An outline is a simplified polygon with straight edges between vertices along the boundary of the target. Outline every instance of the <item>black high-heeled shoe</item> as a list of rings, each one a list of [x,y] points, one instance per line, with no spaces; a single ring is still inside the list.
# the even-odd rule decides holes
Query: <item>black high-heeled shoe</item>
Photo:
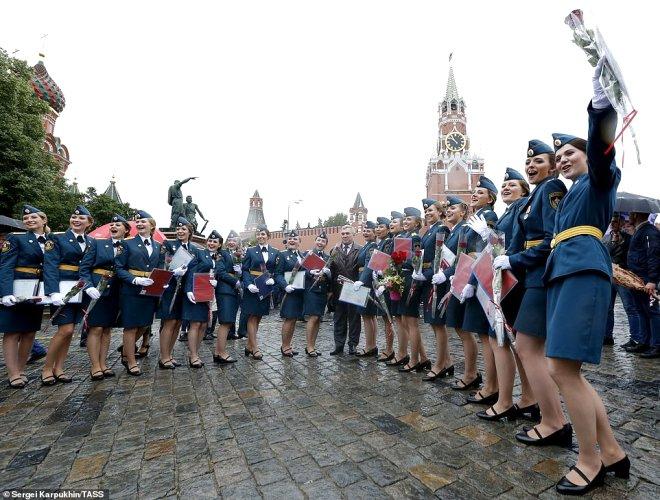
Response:
[[[412,365],[407,364],[399,367],[398,370],[400,372],[405,373],[409,373],[416,370],[419,365],[419,363]],[[407,365],[408,367],[405,366]]]
[[[421,379],[424,381],[433,381],[439,378],[443,378],[449,376],[454,376],[454,365],[444,368],[437,373],[431,370],[432,376],[426,376]]]
[[[252,351],[246,347],[244,350],[244,353],[245,357],[249,357],[252,353]]]
[[[129,368],[126,364],[126,370],[128,374],[132,376],[137,377],[142,375],[142,373],[139,367],[137,364],[130,367]]]
[[[263,355],[258,349],[254,351],[251,351],[250,356],[255,360],[261,360],[263,359]]]
[[[391,360],[386,363],[387,366],[393,367],[400,366],[404,365],[408,363],[410,359],[409,355],[405,356],[399,360],[397,360],[395,356]]]
[[[482,381],[482,377],[480,373],[478,373],[474,380],[468,383],[463,382],[460,378],[457,383],[451,386],[451,390],[463,391],[473,389],[477,389],[481,385]]]
[[[499,397],[499,392],[493,393],[485,397],[481,392],[482,391],[477,391],[476,393],[467,397],[466,400],[468,403],[477,404],[488,405],[492,405],[496,403]],[[479,395],[479,398],[475,397]]]
[[[159,369],[164,370],[174,370],[176,367],[173,365],[169,359],[167,362],[163,362],[160,360],[159,359],[158,364]]]
[[[534,422],[538,422],[541,420],[541,416],[540,409],[537,403],[530,405],[522,408],[517,405],[515,405],[517,409],[519,418],[523,418]],[[531,429],[531,427],[528,428]]]
[[[571,424],[567,423],[560,429],[544,437],[540,433],[535,426],[530,429],[534,431],[539,438],[530,437],[525,430],[520,432],[515,435],[516,440],[525,444],[535,446],[557,445],[558,446],[568,448],[572,445],[572,428]]]
[[[147,346],[143,346],[136,350],[136,358],[144,358],[148,356],[149,348],[150,350],[150,345],[145,345]],[[142,349],[147,349],[143,352],[141,352]]]
[[[214,363],[219,364],[229,364],[237,362],[237,360],[230,357],[224,358],[222,356],[215,354],[213,354],[213,359]]]
[[[285,357],[290,357],[290,358],[294,357],[294,352],[292,348],[292,347],[287,348],[286,352],[281,346],[280,351],[281,349],[281,355]]]
[[[590,480],[577,466],[573,466],[569,469],[574,471],[587,483],[584,485],[577,485],[573,483],[564,476],[559,481],[555,486],[555,489],[560,493],[565,495],[578,496],[584,495],[593,489],[604,484],[604,479],[606,474],[605,470],[605,466],[601,464],[601,468],[595,477]]]
[[[501,413],[497,413],[494,406],[490,406],[487,410],[476,413],[477,417],[487,421],[499,421],[503,419],[512,420],[516,419],[518,416],[518,412],[515,405],[513,405]],[[492,411],[493,413],[489,415],[488,410]]]
[[[395,353],[393,352],[388,355],[384,355],[386,356],[382,358],[380,357],[377,358],[377,362],[387,363],[387,362],[392,360],[395,356]]]
[[[426,361],[418,363],[414,370],[417,372],[421,372],[426,371],[431,369],[432,365],[432,364],[429,358]]]
[[[199,369],[203,367],[204,365],[204,363],[198,358],[194,361],[193,362],[190,358],[189,361],[189,367],[196,369]]]
[[[379,348],[375,347],[367,351],[366,349],[362,349],[362,350],[357,352],[356,355],[358,357],[366,357],[377,356],[378,354],[378,349]]]
[[[626,454],[623,458],[616,462],[607,466],[604,466],[606,475],[608,473],[614,473],[615,477],[623,479],[629,479],[630,473],[630,468],[631,464],[628,456]]]

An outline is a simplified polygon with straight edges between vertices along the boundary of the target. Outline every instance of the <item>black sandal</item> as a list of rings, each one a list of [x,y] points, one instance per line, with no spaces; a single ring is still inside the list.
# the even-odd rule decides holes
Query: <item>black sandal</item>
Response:
[[[312,357],[315,358],[320,356],[321,354],[314,349],[311,351],[308,350],[306,346],[305,348],[305,352],[308,357]]]
[[[137,377],[142,375],[142,373],[139,367],[140,366],[136,364],[131,367],[126,366],[126,370],[128,374],[132,376]]]
[[[422,379],[422,381],[433,381],[437,379],[440,375],[440,372],[436,372],[432,370],[430,370],[431,375],[424,376]]]
[[[140,347],[136,352],[136,358],[144,358],[148,356],[148,354],[150,347],[150,343],[149,345],[143,346]],[[142,349],[147,349],[143,352],[142,353]]]
[[[116,376],[115,372],[111,369],[109,368],[105,368],[107,369],[103,370],[103,374],[105,378],[111,378]]]
[[[398,371],[401,372],[405,373],[409,373],[417,370],[419,363],[415,364],[416,365],[411,365],[407,362],[406,364],[400,367],[399,367]]]
[[[393,352],[388,355],[389,354],[381,353],[385,355],[385,357],[379,357],[377,358],[377,362],[387,363],[387,362],[392,360],[393,358],[394,360],[395,355],[394,350]]]
[[[57,382],[56,376],[52,375],[44,378],[42,375],[41,380],[41,385],[44,386],[52,386],[56,384]]]
[[[21,389],[25,387],[26,383],[21,376],[20,376],[13,379],[9,380],[8,385],[13,389]],[[14,382],[19,381],[19,384]]]
[[[200,359],[199,356],[194,362],[190,359],[189,360],[189,367],[197,369],[203,368],[204,364]]]
[[[409,355],[405,356],[399,360],[396,359],[396,356],[393,357],[391,361],[390,361],[385,364],[392,367],[405,365],[409,362],[410,358]]]
[[[457,383],[451,386],[451,390],[463,391],[473,389],[475,389],[479,387],[482,381],[482,377],[479,372],[474,380],[468,383],[463,382],[460,378]]]
[[[426,370],[430,370],[432,368],[432,364],[429,358],[427,360],[423,362],[419,362],[416,366],[415,371],[418,372],[422,372]]]
[[[246,347],[244,350],[245,357],[248,357],[254,352],[252,351]]]
[[[258,349],[254,351],[251,351],[250,356],[255,360],[261,360],[263,359],[263,355]]]
[[[102,380],[105,378],[102,370],[98,370],[98,371],[91,373],[90,372],[90,376],[91,380],[96,381]]]
[[[286,352],[281,346],[281,352],[282,356],[287,357],[294,357],[294,352],[292,347],[288,347],[286,350]]]
[[[164,370],[173,370],[176,368],[174,364],[169,360],[165,361],[167,362],[163,362],[159,359],[158,364],[159,369]]]
[[[476,414],[477,417],[487,421],[499,421],[506,418],[508,420],[515,420],[518,416],[518,411],[516,405],[513,405],[506,410],[501,413],[497,413],[493,405],[486,410]],[[488,410],[492,410],[492,414],[488,413]]]
[[[59,375],[55,375],[55,379],[59,382],[66,384],[70,383],[74,380],[72,378],[68,376],[64,373],[63,373]]]
[[[377,356],[378,354],[378,349],[379,348],[375,347],[366,352],[366,349],[362,349],[360,352],[356,353],[357,358],[358,357],[366,357]]]
[[[213,359],[214,363],[221,364],[229,364],[237,362],[237,359],[232,359],[229,355],[227,358],[223,358],[222,356],[214,354]]]
[[[475,404],[492,405],[496,403],[499,397],[499,392],[493,393],[487,396],[484,396],[481,391],[477,391],[476,393],[467,397],[466,400],[469,403]],[[480,396],[477,400],[476,396]]]

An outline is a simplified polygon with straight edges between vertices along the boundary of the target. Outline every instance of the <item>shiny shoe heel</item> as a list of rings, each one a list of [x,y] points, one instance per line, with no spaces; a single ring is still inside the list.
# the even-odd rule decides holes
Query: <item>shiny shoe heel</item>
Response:
[[[614,472],[615,477],[623,479],[629,479],[630,475],[630,468],[631,464],[628,455],[616,462],[605,467],[605,473]]]

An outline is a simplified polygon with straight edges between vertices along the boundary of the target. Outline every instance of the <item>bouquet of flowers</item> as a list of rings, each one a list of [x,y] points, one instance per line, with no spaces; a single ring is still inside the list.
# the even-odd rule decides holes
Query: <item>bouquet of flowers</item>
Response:
[[[69,301],[81,291],[85,288],[86,284],[84,280],[79,279],[75,285],[66,293],[62,299],[64,304],[58,307],[55,312],[51,316],[51,321],[44,329],[42,333],[43,335],[47,332],[49,327],[52,322],[62,311]]]
[[[611,53],[598,29],[586,29],[583,13],[580,9],[575,9],[563,20],[573,32],[573,42],[587,54],[590,65],[596,67],[601,58],[605,58],[599,78],[600,83],[611,105],[624,117],[622,129],[614,141],[615,143],[627,128],[629,128],[636,150],[638,163],[641,164],[639,149],[634,130],[630,124],[637,112],[632,104],[619,67]],[[611,144],[606,153],[610,151],[614,144]]]
[[[389,290],[391,300],[400,300],[404,285],[404,280],[401,274],[401,266],[405,261],[407,256],[405,252],[401,251],[396,251],[391,254],[391,260],[390,264],[383,274],[384,277],[383,282],[384,286]]]

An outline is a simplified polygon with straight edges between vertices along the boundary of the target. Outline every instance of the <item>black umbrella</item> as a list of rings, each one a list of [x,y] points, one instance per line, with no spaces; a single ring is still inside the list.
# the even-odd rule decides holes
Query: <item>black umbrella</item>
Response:
[[[614,210],[617,212],[629,212],[652,213],[656,213],[660,212],[660,200],[653,198],[625,192],[617,192],[616,201]]]

